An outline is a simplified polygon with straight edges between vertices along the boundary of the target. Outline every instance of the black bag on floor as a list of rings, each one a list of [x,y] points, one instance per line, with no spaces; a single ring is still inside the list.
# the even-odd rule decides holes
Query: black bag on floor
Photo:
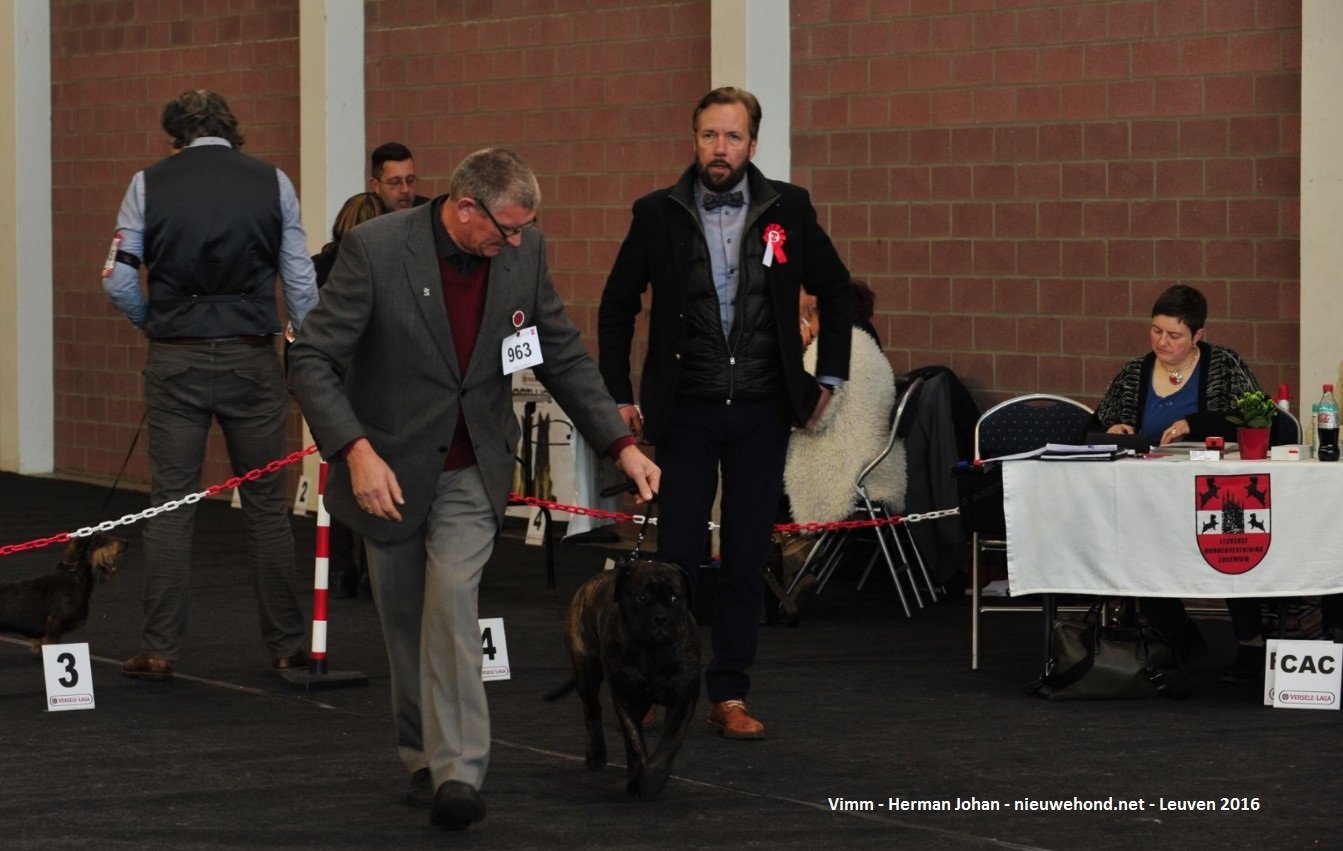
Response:
[[[1162,670],[1173,658],[1170,647],[1155,630],[1138,626],[1100,626],[1099,607],[1093,607],[1082,620],[1057,618],[1052,629],[1052,654],[1044,675],[1026,690],[1053,700],[1088,700],[1149,698],[1161,695],[1181,699],[1188,696],[1188,690],[1167,681]]]

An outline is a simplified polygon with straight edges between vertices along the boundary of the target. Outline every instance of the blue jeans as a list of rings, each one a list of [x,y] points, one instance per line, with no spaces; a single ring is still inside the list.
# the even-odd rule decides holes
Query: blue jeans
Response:
[[[157,506],[202,490],[201,472],[208,433],[213,419],[219,421],[234,474],[241,475],[284,456],[288,396],[271,337],[176,343],[151,340],[144,372],[144,396],[147,413],[152,505]],[[241,485],[240,494],[249,552],[245,563],[254,588],[262,637],[273,659],[290,655],[302,648],[307,624],[297,594],[293,535],[288,514],[283,470]],[[149,519],[145,533],[144,621],[141,651],[156,658],[175,660],[180,654],[188,623],[195,505],[189,504]]]

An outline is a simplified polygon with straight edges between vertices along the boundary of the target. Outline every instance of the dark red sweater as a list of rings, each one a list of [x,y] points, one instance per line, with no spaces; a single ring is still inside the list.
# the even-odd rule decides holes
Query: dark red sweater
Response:
[[[480,331],[487,288],[490,263],[488,259],[475,263],[469,272],[462,273],[451,259],[439,257],[439,266],[446,310],[459,366],[463,379],[467,372],[471,354]],[[459,410],[459,416],[444,466],[445,470],[461,469],[474,465],[476,461],[464,413]]]

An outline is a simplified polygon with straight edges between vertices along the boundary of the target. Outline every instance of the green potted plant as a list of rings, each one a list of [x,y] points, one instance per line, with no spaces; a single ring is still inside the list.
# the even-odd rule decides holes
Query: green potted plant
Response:
[[[1235,413],[1227,417],[1228,421],[1238,426],[1237,435],[1241,458],[1251,460],[1263,459],[1267,457],[1270,440],[1270,431],[1272,420],[1280,412],[1275,402],[1264,392],[1255,390],[1241,394],[1235,401]]]

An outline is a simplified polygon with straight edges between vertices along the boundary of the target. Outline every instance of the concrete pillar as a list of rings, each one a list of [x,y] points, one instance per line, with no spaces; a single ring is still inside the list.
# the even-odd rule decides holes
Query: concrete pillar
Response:
[[[791,176],[791,72],[790,3],[779,0],[711,0],[711,79],[713,87],[732,85],[748,89],[760,100],[763,115],[754,163],[771,179],[789,180]]]
[[[364,82],[364,0],[306,0],[300,4],[300,203],[304,227],[313,255],[330,239],[331,225],[344,200],[366,188]],[[316,510],[319,459],[313,455],[304,459],[304,474],[309,482],[307,509]],[[313,438],[304,424],[304,443],[309,446]]]
[[[300,176],[302,217],[312,254],[330,239],[330,227],[344,200],[366,188],[364,89],[364,0],[313,0],[300,4]]]
[[[1343,4],[1333,0],[1305,0],[1302,9],[1302,105],[1300,182],[1300,371],[1303,387],[1298,395],[1302,411],[1309,417],[1309,405],[1318,400],[1322,383],[1333,382],[1337,391],[1343,388],[1343,338],[1339,321],[1343,314],[1343,199],[1343,159],[1338,155],[1343,138],[1343,105],[1337,96],[1343,81]]]
[[[24,0],[0,0],[0,85],[0,164],[7,176],[0,183],[0,469],[27,474],[50,473],[54,467],[54,408],[52,258],[50,11],[47,3]]]

